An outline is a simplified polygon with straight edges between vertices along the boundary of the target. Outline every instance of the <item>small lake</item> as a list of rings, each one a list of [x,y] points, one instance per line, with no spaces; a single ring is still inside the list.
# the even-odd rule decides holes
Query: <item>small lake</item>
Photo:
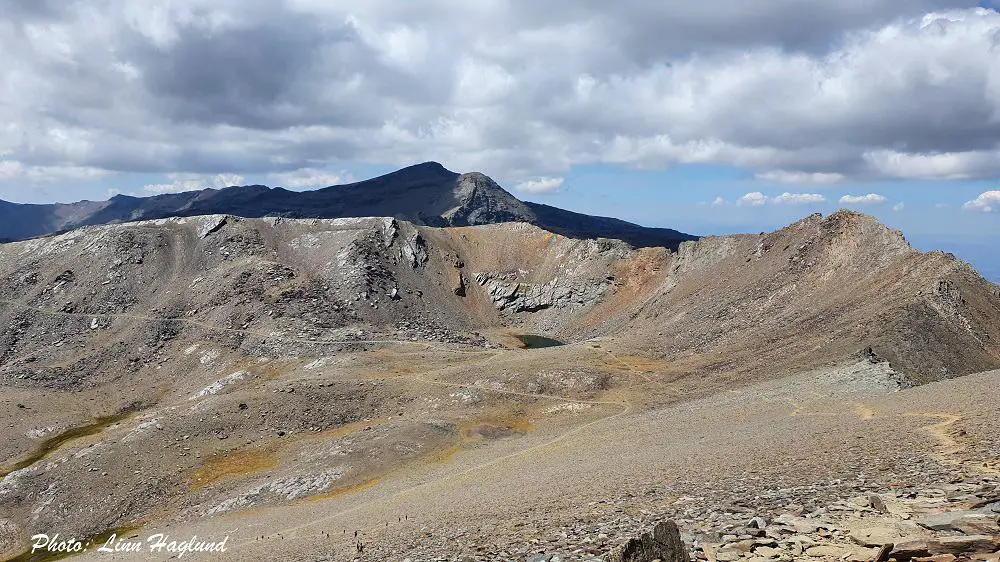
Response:
[[[535,349],[559,346],[565,345],[565,342],[544,336],[529,334],[524,334],[515,336],[523,345],[525,349]]]

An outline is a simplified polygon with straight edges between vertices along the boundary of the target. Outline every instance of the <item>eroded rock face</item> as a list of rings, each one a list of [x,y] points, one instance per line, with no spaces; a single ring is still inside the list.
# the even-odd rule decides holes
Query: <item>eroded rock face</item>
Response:
[[[664,521],[657,524],[651,532],[643,533],[640,537],[631,539],[624,545],[610,552],[606,558],[607,562],[690,562],[690,557],[681,539],[678,527],[673,521]]]
[[[599,282],[573,282],[567,279],[553,279],[543,284],[526,283],[507,279],[503,275],[492,273],[478,273],[475,281],[485,289],[491,298],[497,310],[513,312],[532,312],[549,308],[559,308],[596,302],[604,296],[610,284]]]
[[[223,228],[226,224],[229,217],[222,215],[213,215],[209,216],[203,217],[204,220],[200,221],[197,227],[197,233],[199,238],[205,238]]]

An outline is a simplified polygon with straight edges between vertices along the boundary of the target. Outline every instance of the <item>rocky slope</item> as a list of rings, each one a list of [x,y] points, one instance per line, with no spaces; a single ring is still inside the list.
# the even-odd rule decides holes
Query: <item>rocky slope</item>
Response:
[[[0,201],[0,240],[17,240],[69,230],[83,226],[184,216],[227,214],[245,217],[328,218],[390,216],[423,225],[438,226],[461,226],[523,221],[574,238],[610,237],[625,240],[634,245],[675,247],[681,242],[695,237],[668,229],[643,227],[616,219],[584,215],[544,205],[522,202],[481,173],[457,174],[434,162],[427,162],[362,182],[305,192],[296,192],[256,185],[167,194],[144,198],[120,195],[103,202],[84,201],[72,204],[21,205]]]
[[[437,228],[389,218],[247,219],[226,215],[182,217],[81,228],[70,233],[0,245],[0,528],[7,539],[0,552],[16,551],[31,534],[50,528],[89,538],[117,528],[199,525],[269,509],[323,510],[375,494],[394,502],[424,482],[457,482],[525,455],[560,466],[589,466],[589,462],[548,457],[564,441],[617,427],[601,444],[634,437],[632,470],[664,475],[643,445],[671,444],[649,428],[642,438],[634,428],[681,427],[692,415],[719,429],[729,417],[683,409],[703,398],[732,409],[745,406],[743,397],[726,406],[728,393],[776,380],[770,407],[782,419],[810,420],[801,431],[834,432],[833,420],[810,416],[804,402],[813,392],[887,392],[1000,367],[1000,291],[948,254],[916,252],[900,235],[864,215],[841,211],[828,217],[812,216],[774,233],[684,241],[676,253],[663,248],[634,248],[618,240],[569,238],[523,223]],[[604,489],[579,473],[555,487],[576,490],[589,502]],[[541,334],[568,345],[522,351],[512,335]],[[788,466],[850,473],[852,469],[803,455]],[[925,425],[901,415],[886,419],[886,431],[921,431]],[[561,468],[534,473],[536,494],[552,488]],[[689,436],[686,456],[698,454],[706,434]],[[478,510],[467,490],[454,509]],[[775,425],[775,420],[758,420],[747,435]],[[803,384],[785,377],[812,372]],[[787,440],[803,439],[792,425]],[[509,482],[529,486],[521,473]],[[758,416],[754,407],[738,415]]]

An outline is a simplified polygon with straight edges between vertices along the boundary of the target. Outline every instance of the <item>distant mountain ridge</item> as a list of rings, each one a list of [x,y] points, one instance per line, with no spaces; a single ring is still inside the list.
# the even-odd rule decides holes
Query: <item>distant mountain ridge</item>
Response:
[[[227,214],[251,218],[278,216],[293,218],[325,218],[389,216],[428,226],[466,226],[510,222],[524,222],[573,238],[617,238],[639,247],[660,246],[676,249],[681,242],[698,238],[672,229],[644,227],[618,219],[581,214],[546,205],[521,201],[506,191],[487,176],[478,172],[458,174],[435,162],[425,162],[365,181],[302,192],[257,185],[166,194],[147,197],[116,195],[107,201],[38,205],[0,202],[0,242],[26,239],[65,231],[84,226],[183,216]]]

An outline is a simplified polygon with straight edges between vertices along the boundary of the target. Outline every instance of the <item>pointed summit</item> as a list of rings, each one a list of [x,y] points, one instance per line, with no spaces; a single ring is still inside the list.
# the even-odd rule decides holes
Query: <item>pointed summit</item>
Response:
[[[451,171],[444,167],[441,163],[434,161],[425,161],[425,162],[408,167],[410,168],[414,168],[430,170],[437,171],[442,171],[452,173]]]
[[[0,239],[19,240],[89,225],[164,218],[173,216],[230,215],[250,218],[272,216],[293,218],[392,217],[429,226],[469,226],[507,222],[524,222],[572,238],[617,238],[637,246],[664,246],[675,250],[681,241],[695,238],[666,228],[647,228],[620,220],[579,214],[548,206],[521,201],[482,172],[461,174],[448,170],[440,162],[426,161],[368,180],[310,191],[297,192],[260,186],[234,186],[219,190],[207,190],[147,197],[118,196],[107,202],[28,206],[12,204],[0,205]]]

